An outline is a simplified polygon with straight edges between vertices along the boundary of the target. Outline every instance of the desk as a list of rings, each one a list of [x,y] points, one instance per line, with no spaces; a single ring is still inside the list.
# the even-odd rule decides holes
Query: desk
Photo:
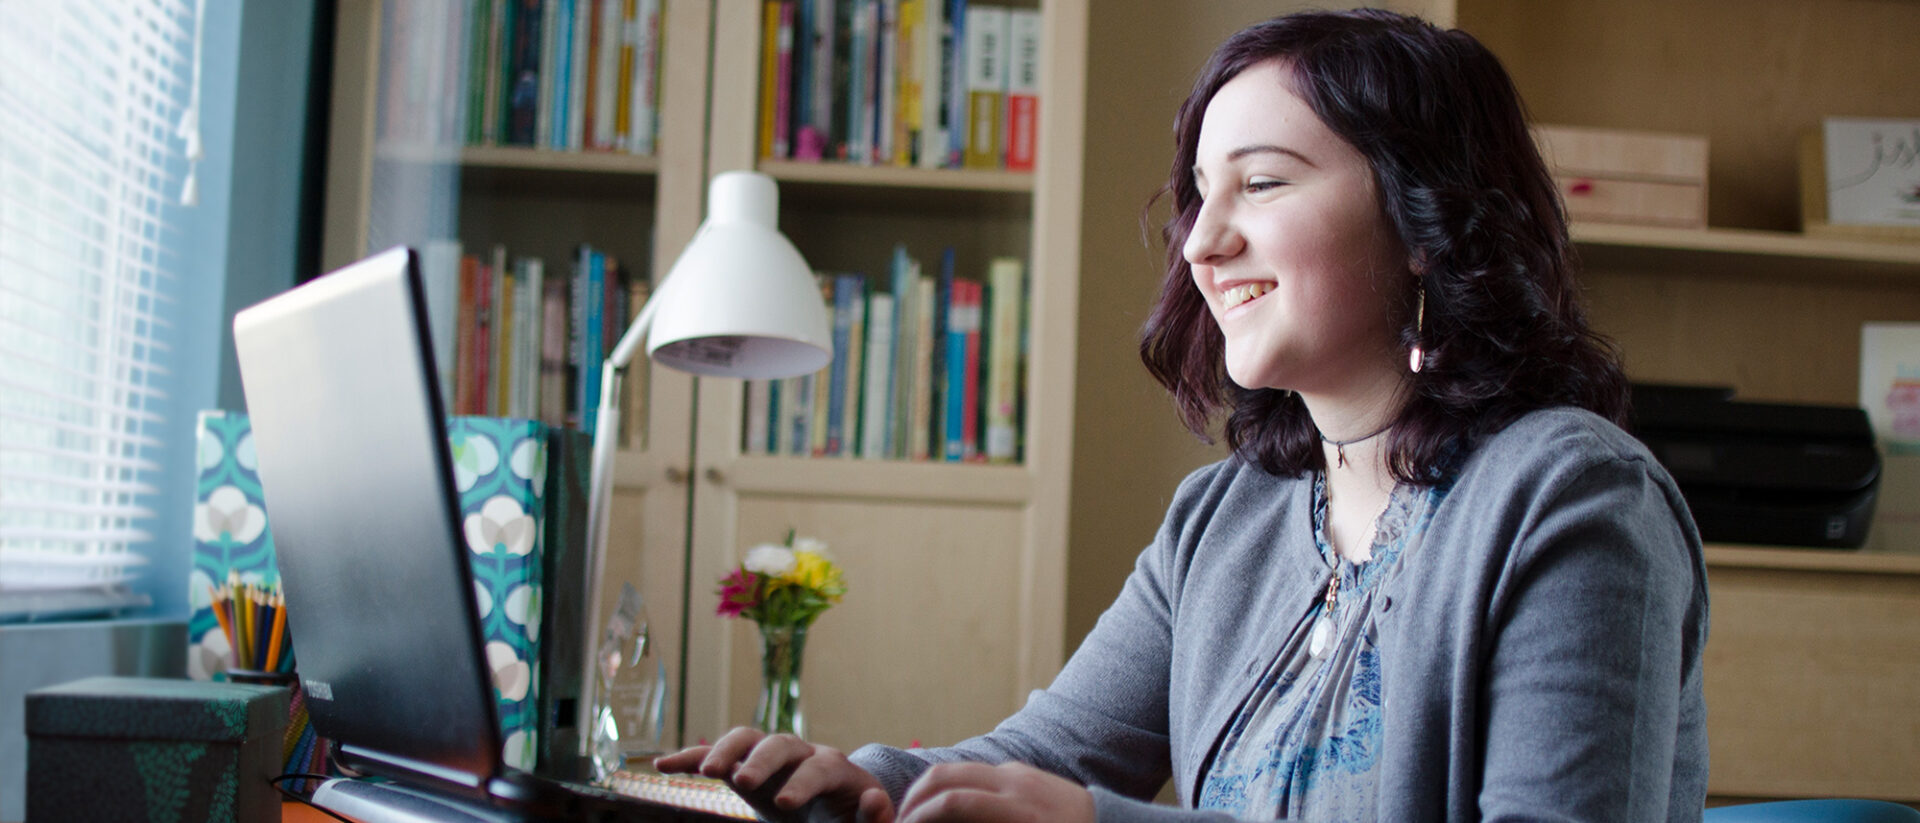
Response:
[[[337,823],[336,819],[321,811],[305,803],[290,800],[284,802],[282,808],[282,823]]]

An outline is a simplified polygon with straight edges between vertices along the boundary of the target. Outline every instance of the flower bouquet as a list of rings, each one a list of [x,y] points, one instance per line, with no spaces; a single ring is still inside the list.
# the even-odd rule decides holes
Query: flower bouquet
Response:
[[[744,617],[756,623],[763,641],[763,686],[754,724],[767,733],[789,733],[804,737],[804,724],[799,704],[799,681],[807,628],[821,613],[840,600],[846,590],[841,570],[828,556],[826,543],[811,537],[797,537],[790,529],[784,545],[764,544],[749,549],[740,565],[720,580],[718,614],[723,617]]]

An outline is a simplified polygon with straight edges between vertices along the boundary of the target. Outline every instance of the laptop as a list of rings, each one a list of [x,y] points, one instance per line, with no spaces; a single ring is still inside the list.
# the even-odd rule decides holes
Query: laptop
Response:
[[[310,802],[364,821],[690,821],[694,823],[740,819],[712,808],[713,793],[681,802],[654,801],[506,767],[458,501],[417,256],[403,246],[368,258],[237,313],[234,322],[235,341],[292,636],[299,638],[299,672],[312,722],[319,734],[336,741],[336,760],[347,769],[386,779],[335,779],[316,789]],[[726,791],[723,807],[739,814],[743,801]]]

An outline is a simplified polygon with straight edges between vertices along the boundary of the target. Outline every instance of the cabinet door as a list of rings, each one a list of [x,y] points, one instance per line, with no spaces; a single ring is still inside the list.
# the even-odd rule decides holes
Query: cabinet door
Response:
[[[1080,143],[1087,8],[1077,0],[1039,3],[1044,46],[1037,167],[1031,172],[907,168],[766,159],[757,145],[762,24],[767,7],[758,3],[724,4],[716,10],[716,64],[710,126],[709,172],[756,167],[780,181],[781,227],[818,272],[866,274],[878,291],[889,291],[888,261],[898,243],[933,273],[946,246],[954,247],[957,276],[985,281],[991,257],[1017,257],[1028,273],[1020,459],[1002,464],[753,454],[743,447],[747,387],[736,381],[704,380],[699,388],[689,642],[688,739],[707,738],[751,720],[760,689],[759,641],[751,623],[715,617],[714,583],[754,544],[780,541],[789,529],[824,540],[846,573],[848,593],[815,623],[808,640],[801,700],[809,739],[846,749],[867,743],[942,745],[988,731],[1052,678],[1062,661],[1066,511],[1079,246]]]

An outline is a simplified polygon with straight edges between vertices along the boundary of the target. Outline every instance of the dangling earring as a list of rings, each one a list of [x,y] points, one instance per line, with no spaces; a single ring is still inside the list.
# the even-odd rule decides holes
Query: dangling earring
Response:
[[[1410,352],[1409,361],[1409,367],[1411,372],[1416,374],[1422,371],[1424,359],[1424,350],[1421,341],[1424,331],[1424,285],[1423,282],[1418,292],[1416,316],[1416,341]]]

